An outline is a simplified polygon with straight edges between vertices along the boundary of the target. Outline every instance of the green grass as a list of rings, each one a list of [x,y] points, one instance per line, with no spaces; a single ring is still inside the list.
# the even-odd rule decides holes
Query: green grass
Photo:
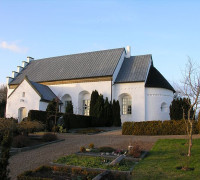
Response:
[[[200,139],[193,139],[192,155],[190,158],[182,154],[186,154],[187,152],[188,145],[186,144],[188,140],[176,139],[165,139],[163,140],[158,140],[146,158],[138,163],[135,167],[133,171],[133,179],[136,180],[142,180],[167,179],[174,180],[172,179],[181,180],[200,179]],[[175,169],[179,166],[188,166],[191,168],[196,168],[192,171],[186,171]]]
[[[55,161],[53,162],[61,164],[72,165],[84,167],[97,168],[105,169],[116,170],[125,171],[129,171],[130,169],[134,164],[134,162],[133,161],[123,160],[120,163],[120,164],[114,166],[110,166],[107,164],[109,163],[113,160],[111,159],[100,157],[96,157],[84,156],[73,155],[69,155],[69,156],[62,157]],[[106,159],[108,163],[102,162]]]

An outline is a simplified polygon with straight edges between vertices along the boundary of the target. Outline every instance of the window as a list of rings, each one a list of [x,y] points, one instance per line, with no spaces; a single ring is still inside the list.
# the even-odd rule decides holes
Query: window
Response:
[[[25,97],[25,92],[23,92],[22,95],[22,97]]]
[[[83,100],[83,115],[89,116],[90,104],[90,100]]]
[[[132,105],[131,98],[127,96],[126,96],[122,98],[122,113],[123,115],[128,114],[132,114]]]
[[[167,104],[164,102],[161,104],[161,112],[167,112],[168,110]]]

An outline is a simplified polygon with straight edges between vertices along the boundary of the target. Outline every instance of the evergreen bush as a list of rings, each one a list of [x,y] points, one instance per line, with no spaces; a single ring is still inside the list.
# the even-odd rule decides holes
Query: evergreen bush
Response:
[[[187,120],[188,109],[189,111],[190,105],[189,103],[188,105],[188,99],[184,98],[183,99],[181,98],[177,99],[174,99],[171,104],[170,107],[170,119],[173,120],[179,120],[183,119],[183,110],[184,108],[185,117]],[[191,117],[193,116],[194,112],[192,109],[191,113]]]
[[[117,101],[113,100],[113,105],[112,109],[113,113],[113,125],[116,126],[121,126],[121,122],[120,111],[120,107],[118,99]]]
[[[107,96],[106,98],[104,105],[104,114],[105,126],[112,126],[113,124],[112,108],[112,106],[111,102],[109,103]]]
[[[65,112],[69,114],[73,114],[73,106],[72,102],[69,102],[66,107],[66,111]]]
[[[99,95],[98,91],[96,90],[94,91],[93,91],[91,95],[90,108],[90,116],[96,117],[96,108],[97,106],[96,105]]]

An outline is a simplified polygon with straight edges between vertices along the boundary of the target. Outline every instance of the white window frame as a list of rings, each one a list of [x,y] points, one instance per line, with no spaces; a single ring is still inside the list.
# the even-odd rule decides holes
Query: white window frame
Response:
[[[122,115],[132,114],[132,99],[128,96],[124,96],[122,99]]]
[[[90,110],[90,100],[89,99],[85,99],[84,101],[83,99],[83,113],[82,111],[83,115],[88,116],[89,116]]]

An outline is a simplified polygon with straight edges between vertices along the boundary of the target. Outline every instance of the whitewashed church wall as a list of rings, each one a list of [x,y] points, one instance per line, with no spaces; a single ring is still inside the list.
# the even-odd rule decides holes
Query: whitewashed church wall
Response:
[[[46,111],[48,104],[47,102],[40,101],[39,106],[39,110],[44,111]]]
[[[170,90],[169,90],[162,88],[145,88],[146,104],[146,119],[147,121],[156,120],[169,120],[170,118],[170,114],[169,116],[170,110],[169,112],[169,107],[173,99],[173,92]],[[162,107],[162,104],[166,104],[166,106],[164,107]]]
[[[120,106],[121,116],[122,123],[126,121],[144,121],[145,119],[145,93],[144,82],[140,82],[136,83],[122,83],[113,85],[113,99],[118,100],[120,95],[125,94],[127,94],[131,96],[132,100],[132,113],[130,114],[123,115],[122,112],[122,102],[120,102]]]
[[[83,94],[83,95],[86,93],[80,93],[83,92],[88,92],[91,96],[92,91],[96,90],[101,94],[105,97],[104,98],[108,97],[109,100],[111,100],[111,81],[100,81],[98,82],[87,82],[81,83],[65,84],[53,85],[49,85],[49,88],[61,99],[66,94],[70,95],[72,100],[72,102],[74,109],[74,113],[77,114],[81,114],[82,112],[82,102],[79,100],[81,99],[80,95]]]
[[[8,91],[7,92],[7,98],[14,90],[15,89],[10,89],[8,85],[7,87]]]
[[[39,108],[39,103],[41,98],[36,92],[30,85],[26,80],[24,80],[11,96],[7,99],[6,116],[7,118],[11,117],[16,118],[18,118],[19,114],[18,113],[19,108],[24,107],[26,108],[26,115],[28,115],[29,110],[38,110]],[[25,97],[22,97],[22,93],[25,92]]]

